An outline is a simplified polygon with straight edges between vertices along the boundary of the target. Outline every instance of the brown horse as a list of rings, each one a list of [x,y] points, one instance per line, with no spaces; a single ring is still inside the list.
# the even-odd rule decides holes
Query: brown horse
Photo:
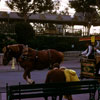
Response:
[[[24,72],[23,76],[25,80],[29,83],[33,83],[33,79],[32,81],[30,77],[30,72],[33,70],[40,70],[50,67],[50,65],[53,65],[54,63],[58,63],[60,64],[64,59],[64,55],[63,53],[53,49],[43,50],[38,51],[34,49],[27,47],[23,46],[25,45],[19,44],[15,44],[17,45],[8,45],[8,46],[3,48],[4,55],[3,60],[3,64],[6,65],[7,65],[12,58],[13,57],[15,57],[17,61],[20,65],[23,69],[24,67]]]

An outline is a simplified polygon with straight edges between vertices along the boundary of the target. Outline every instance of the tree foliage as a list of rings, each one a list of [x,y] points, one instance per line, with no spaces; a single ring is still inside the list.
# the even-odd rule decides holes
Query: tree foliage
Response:
[[[96,7],[98,7],[98,4],[99,3],[100,4],[99,0],[76,0],[75,1],[71,1],[70,3],[70,7],[75,9],[77,13],[78,12],[82,12],[84,16],[86,22],[87,20],[88,23],[87,25],[88,29],[88,33],[89,35],[90,28],[92,23],[96,21],[99,17]],[[99,2],[97,4],[97,1]]]
[[[16,11],[20,13],[19,16],[24,17],[24,18],[26,21],[31,14],[41,13],[48,12],[52,12],[54,8],[54,2],[51,0],[8,0],[10,1],[6,1],[7,6],[12,10]]]
[[[71,2],[70,1],[70,6],[71,8],[75,8],[76,12],[92,12],[92,14],[94,9],[96,9],[90,6],[95,6],[96,5],[96,1],[94,0],[76,0]]]
[[[35,31],[34,31],[32,26],[28,23],[24,22],[26,23],[24,23],[18,22],[20,23],[16,23],[15,28],[16,35],[16,39],[18,43],[29,44],[30,41],[33,40],[34,34],[35,36]]]
[[[89,18],[92,14],[93,18],[94,16],[97,17],[98,16],[97,11],[97,7],[100,11],[100,0],[76,0],[71,2],[70,3],[70,7],[75,9],[77,13],[78,12],[83,12],[84,14],[85,18],[86,17],[88,16],[85,16],[87,12]],[[90,17],[89,19],[91,19]],[[89,15],[90,15],[90,16],[89,17]]]

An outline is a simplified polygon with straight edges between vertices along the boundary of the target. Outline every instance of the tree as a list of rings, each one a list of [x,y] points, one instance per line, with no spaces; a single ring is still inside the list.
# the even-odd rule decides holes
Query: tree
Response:
[[[100,11],[100,0],[96,0],[96,5]]]
[[[90,31],[91,25],[95,20],[96,20],[98,16],[96,8],[92,6],[97,6],[97,2],[95,2],[99,0],[94,1],[96,0],[76,0],[71,2],[70,3],[70,7],[75,9],[77,13],[78,12],[82,12],[84,16],[86,22],[87,20],[88,24],[87,23],[88,30],[88,36]]]
[[[96,5],[95,7],[97,10],[100,17],[100,0],[96,0]]]
[[[69,15],[68,8],[66,8],[58,13],[62,14],[60,15]]]
[[[52,0],[9,0],[7,1],[6,2],[7,6],[12,10],[13,10],[19,13],[18,14],[18,15],[24,18],[25,22],[26,22],[31,14],[41,13],[48,12],[52,12],[52,11],[54,8],[54,4]]]
[[[15,28],[16,35],[16,39],[18,43],[28,44],[29,46],[30,41],[32,41],[35,34],[35,31],[34,31],[32,26],[28,23],[24,22],[22,23],[21,21],[20,23],[16,23]]]

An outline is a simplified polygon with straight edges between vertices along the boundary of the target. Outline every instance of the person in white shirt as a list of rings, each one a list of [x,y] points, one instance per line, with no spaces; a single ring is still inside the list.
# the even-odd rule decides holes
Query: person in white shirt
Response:
[[[94,59],[95,58],[94,55],[94,47],[91,42],[88,41],[86,45],[88,48],[80,54],[87,57],[89,58],[87,59]]]
[[[100,49],[100,41],[96,41],[96,46],[95,47],[99,49]]]

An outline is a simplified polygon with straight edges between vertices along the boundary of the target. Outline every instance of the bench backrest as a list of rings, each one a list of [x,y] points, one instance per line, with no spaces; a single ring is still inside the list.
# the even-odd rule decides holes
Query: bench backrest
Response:
[[[28,85],[24,85],[18,84],[20,85],[7,86],[7,99],[10,100],[17,99],[30,98],[45,97],[52,96],[56,96],[68,94],[75,94],[88,93],[95,92],[98,85],[98,82],[95,80],[90,80],[88,81],[83,81],[75,82],[59,83],[53,83],[43,84],[45,83],[40,84]]]

